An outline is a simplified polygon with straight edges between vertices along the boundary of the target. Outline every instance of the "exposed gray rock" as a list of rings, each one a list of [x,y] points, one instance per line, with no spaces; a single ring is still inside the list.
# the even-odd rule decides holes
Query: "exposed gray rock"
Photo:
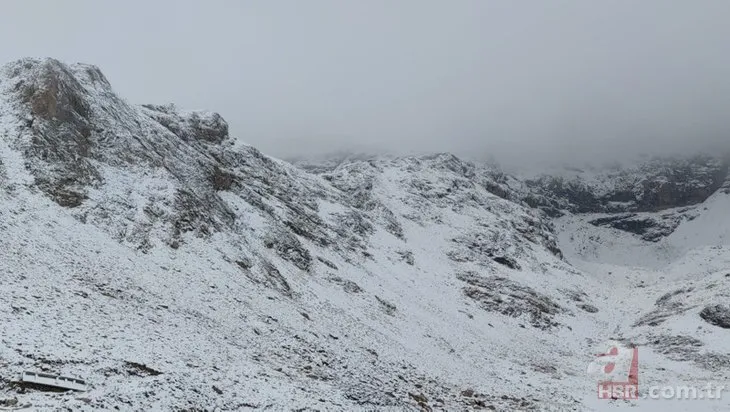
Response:
[[[410,251],[399,251],[397,252],[401,259],[410,265],[414,265],[415,261],[413,253]]]
[[[290,285],[286,279],[276,267],[271,262],[262,259],[260,266],[262,270],[260,274],[258,271],[246,271],[245,273],[248,278],[255,283],[262,284],[269,288],[277,291],[287,297],[293,297],[293,291]]]
[[[303,271],[307,271],[311,268],[312,262],[312,258],[310,253],[295,236],[286,231],[280,230],[269,234],[264,239],[264,245],[268,248],[274,249],[280,257],[290,262]]]
[[[380,297],[376,295],[375,297],[378,302],[379,303],[381,308],[387,315],[394,316],[396,312],[397,309],[395,305]]]
[[[350,293],[360,293],[364,291],[356,282],[349,280],[336,276],[333,276],[327,279],[332,282],[341,286],[345,292]]]
[[[497,264],[512,269],[520,270],[521,266],[513,256],[524,255],[524,246],[516,236],[507,236],[504,231],[492,229],[488,232],[475,232],[452,239],[454,244],[454,248],[446,252],[448,257],[455,262],[473,262],[488,267]]]
[[[588,222],[596,226],[608,226],[638,235],[643,239],[652,242],[656,242],[669,235],[684,221],[695,219],[697,212],[692,208],[681,208],[665,213],[659,214],[641,213],[643,214],[634,213],[613,215],[595,219]]]
[[[712,325],[721,327],[722,328],[730,329],[730,307],[724,305],[718,304],[713,305],[709,305],[702,309],[699,315],[701,318]]]
[[[644,315],[637,320],[633,326],[658,326],[671,317],[686,312],[693,307],[686,305],[683,298],[691,292],[694,288],[682,288],[661,296],[655,303],[656,309]]]
[[[702,202],[723,186],[728,175],[728,164],[726,159],[707,156],[697,156],[690,158],[657,158],[649,160],[633,168],[623,168],[598,177],[602,180],[602,186],[596,186],[584,179],[580,173],[571,177],[542,176],[526,182],[533,190],[531,202],[536,206],[550,205],[554,208],[568,210],[574,213],[638,212],[655,212],[667,209],[694,205]],[[536,197],[543,198],[537,201]]]
[[[582,304],[578,305],[579,308],[589,313],[596,313],[600,310],[594,306],[589,304]]]
[[[555,217],[563,215],[565,211],[573,213],[619,213],[619,215],[604,217],[592,220],[592,224],[599,226],[607,225],[639,235],[645,240],[654,242],[672,233],[682,221],[694,218],[692,207],[704,201],[720,189],[727,186],[730,176],[728,172],[729,157],[723,155],[715,156],[704,155],[684,158],[653,158],[633,167],[621,168],[611,171],[595,171],[573,170],[565,175],[545,175],[526,180],[521,199],[530,206],[540,209],[550,216]],[[657,216],[652,214],[671,209],[675,210]]]
[[[495,262],[508,267],[509,268],[518,270],[521,269],[520,265],[514,259],[504,256],[494,256],[496,257],[492,257],[492,258]]]
[[[228,124],[219,114],[211,112],[182,112],[176,108],[173,104],[168,105],[144,105],[147,114],[176,135],[185,141],[200,140],[212,143],[219,144],[228,139]]]
[[[704,345],[702,341],[696,338],[682,335],[674,336],[661,335],[649,338],[648,344],[654,348],[659,353],[666,355],[670,359],[681,362],[692,362],[705,369],[713,371],[722,371],[730,367],[730,355],[726,354],[707,351],[703,351]]]
[[[483,165],[479,166],[462,160],[453,155],[442,153],[419,157],[375,158],[364,160],[342,161],[335,168],[312,169],[310,165],[303,165],[311,170],[324,170],[321,176],[339,189],[349,194],[354,206],[365,212],[394,236],[403,239],[403,229],[398,216],[385,204],[391,199],[379,197],[378,189],[380,184],[384,184],[383,171],[387,169],[403,170],[402,178],[387,183],[399,187],[399,201],[413,209],[413,213],[404,214],[404,217],[420,225],[428,222],[441,223],[442,215],[441,210],[463,213],[471,208],[513,215],[519,217],[512,222],[514,228],[521,236],[514,238],[519,243],[518,239],[525,239],[549,250],[557,256],[562,256],[556,242],[551,223],[540,213],[535,212],[516,202],[519,196],[509,194],[515,191],[508,186],[514,183],[511,178],[497,169]],[[488,230],[493,223],[489,221],[480,232]],[[492,232],[500,230],[492,227]],[[454,254],[464,254],[458,251]]]
[[[484,277],[473,272],[457,273],[457,278],[469,284],[462,289],[466,296],[474,300],[485,310],[492,312],[497,312],[510,317],[527,317],[532,326],[541,329],[549,329],[560,325],[554,318],[557,315],[566,311],[549,297],[538,292],[529,287],[502,277],[495,276]]]

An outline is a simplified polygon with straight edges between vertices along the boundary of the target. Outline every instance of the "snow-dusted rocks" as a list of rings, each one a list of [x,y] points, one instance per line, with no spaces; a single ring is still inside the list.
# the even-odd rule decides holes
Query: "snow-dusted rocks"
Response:
[[[718,326],[726,329],[730,329],[730,307],[720,304],[706,306],[700,313],[700,317],[707,322],[712,325]]]
[[[167,105],[143,105],[144,113],[154,119],[184,141],[201,140],[211,143],[218,144],[222,143],[229,138],[227,122],[217,113],[196,111],[188,112],[183,112],[177,109],[173,104]]]
[[[544,175],[529,179],[525,182],[532,190],[532,196],[543,197],[543,202],[554,208],[566,210],[575,213],[626,212],[654,212],[698,204],[704,201],[723,186],[728,175],[728,158],[704,155],[685,158],[659,158],[642,161],[637,165],[626,167],[615,166],[614,170],[607,169],[589,170],[570,168],[557,175]]]
[[[1,374],[0,395],[40,410],[72,409],[201,410],[544,410],[548,408],[581,411],[593,408],[595,385],[584,373],[596,341],[618,338],[638,343],[658,354],[646,377],[686,376],[670,368],[692,359],[692,376],[719,377],[726,363],[722,335],[726,330],[703,321],[703,309],[726,297],[730,252],[723,247],[726,171],[722,163],[689,161],[686,171],[675,164],[601,173],[602,179],[567,184],[545,178],[526,182],[489,165],[465,161],[447,153],[424,156],[341,156],[321,162],[301,161],[296,166],[265,155],[230,136],[226,122],[216,113],[184,111],[173,106],[133,106],[117,96],[98,68],[81,64],[67,65],[51,59],[25,59],[0,68],[0,262],[0,356],[9,375]],[[90,390],[79,396],[32,391],[19,394],[7,379],[25,369],[86,378]]]
[[[522,278],[499,283],[525,298],[545,280],[531,275],[531,270],[570,269],[560,258],[550,224],[539,212],[499,196],[488,171],[450,155],[348,161],[314,174],[264,155],[251,147],[233,142],[224,120],[212,113],[183,111],[171,106],[134,106],[119,98],[97,68],[83,64],[67,65],[51,59],[27,59],[4,66],[0,76],[0,154],[4,176],[0,213],[5,217],[4,270],[10,274],[0,294],[8,306],[2,327],[10,370],[32,369],[87,377],[91,390],[82,398],[59,398],[39,391],[27,397],[36,407],[86,409],[130,406],[137,409],[299,407],[330,409],[436,407],[451,409],[472,405],[505,409],[537,403],[540,390],[516,398],[504,383],[483,384],[500,373],[491,352],[505,335],[492,337],[489,324],[508,329],[537,319],[537,312],[485,311],[462,290],[468,285],[455,276],[473,269],[494,275],[510,269]],[[560,272],[561,285],[579,281],[570,272]],[[143,365],[159,373],[143,374],[128,365]],[[31,308],[26,299],[43,300],[42,308]],[[487,395],[461,396],[466,387]],[[551,320],[566,317],[549,307]],[[463,261],[452,259],[451,252],[467,256]],[[500,240],[492,245],[481,232]]]
[[[530,324],[536,328],[548,329],[559,325],[554,319],[554,315],[565,312],[564,308],[555,303],[550,297],[542,294],[527,286],[521,285],[506,278],[497,276],[483,277],[474,272],[457,274],[457,278],[468,284],[464,288],[464,294],[478,302],[484,310],[497,312],[509,316],[519,318],[525,315]]]
[[[716,156],[698,155],[685,158],[660,158],[644,160],[633,166],[590,170],[571,168],[559,172],[525,179],[527,189],[523,193],[523,199],[530,205],[541,209],[553,217],[569,213],[593,215],[597,216],[590,223],[599,226],[607,225],[640,236],[645,240],[656,241],[672,233],[682,221],[696,217],[695,206],[703,202],[723,187],[729,178],[728,165],[730,157],[721,155]]]

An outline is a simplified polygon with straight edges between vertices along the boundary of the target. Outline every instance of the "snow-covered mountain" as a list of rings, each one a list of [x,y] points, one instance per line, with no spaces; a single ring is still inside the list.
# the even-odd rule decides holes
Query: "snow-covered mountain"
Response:
[[[287,163],[267,156],[229,136],[227,123],[216,113],[183,111],[172,105],[133,106],[117,96],[101,72],[93,66],[27,58],[0,68],[1,268],[0,300],[3,372],[0,405],[29,405],[36,410],[576,410],[657,405],[668,411],[666,402],[644,400],[619,402],[596,399],[596,380],[585,373],[599,343],[610,339],[638,343],[642,352],[641,383],[720,380],[727,375],[730,308],[723,305],[729,292],[726,206],[730,201],[727,162],[721,157],[653,160],[630,168],[573,171],[574,175],[515,177],[487,164],[467,162],[449,154],[404,157],[342,156],[320,162]],[[56,393],[16,382],[23,369],[85,378],[91,389],[82,393]],[[730,403],[708,402],[723,411]]]

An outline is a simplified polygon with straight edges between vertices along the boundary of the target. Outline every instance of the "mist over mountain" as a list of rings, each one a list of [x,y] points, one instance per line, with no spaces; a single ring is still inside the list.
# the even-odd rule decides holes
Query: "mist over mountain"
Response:
[[[98,66],[27,57],[0,68],[0,263],[0,329],[4,367],[0,388],[1,405],[37,410],[499,410],[602,410],[625,407],[667,411],[683,409],[682,401],[652,397],[652,388],[722,382],[730,365],[727,332],[730,254],[730,170],[724,153],[670,157],[649,156],[621,164],[560,167],[512,173],[493,162],[470,160],[448,153],[411,155],[347,153],[282,161],[240,142],[232,133],[227,120],[215,112],[186,110],[173,104],[134,105],[119,96]],[[596,385],[604,379],[595,354],[635,347],[642,353],[638,397],[618,402],[596,396]],[[58,392],[56,375],[84,381],[82,392]],[[702,398],[697,407],[727,409],[728,399]],[[615,368],[616,380],[637,375],[620,365]],[[47,376],[45,382],[29,382],[22,376]]]
[[[520,2],[403,0],[278,2],[31,0],[3,3],[0,18],[0,190],[0,410],[69,411],[615,411],[730,411],[725,385],[730,367],[730,186],[730,2],[645,0]]]
[[[99,66],[124,97],[133,103],[172,102],[184,108],[213,108],[229,121],[232,136],[280,158],[343,150],[409,153],[451,152],[461,156],[494,156],[505,163],[529,163],[550,158],[558,161],[600,157],[619,160],[628,154],[728,149],[730,93],[730,51],[727,45],[729,4],[723,1],[680,2],[619,0],[597,4],[574,0],[525,5],[513,2],[403,0],[396,3],[379,1],[356,4],[317,0],[304,6],[295,1],[242,3],[223,0],[180,3],[131,1],[115,4],[76,0],[61,3],[37,0],[9,4],[0,15],[0,35],[14,40],[0,50],[0,61],[11,61],[28,56],[52,56],[66,62],[91,62]]]

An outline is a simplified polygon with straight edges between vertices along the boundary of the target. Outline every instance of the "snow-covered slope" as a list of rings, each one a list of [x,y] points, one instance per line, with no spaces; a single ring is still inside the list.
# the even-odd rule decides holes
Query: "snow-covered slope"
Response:
[[[229,136],[226,122],[215,113],[183,111],[172,105],[133,106],[118,97],[97,67],[79,64],[67,65],[51,59],[25,59],[0,69],[0,188],[1,266],[0,301],[3,369],[0,404],[14,398],[36,410],[283,410],[576,410],[620,406],[611,402],[595,403],[595,382],[584,373],[598,342],[620,336],[656,349],[656,369],[677,363],[675,352],[662,353],[649,337],[685,334],[700,324],[709,331],[701,338],[709,353],[722,353],[724,331],[699,317],[700,306],[723,297],[722,271],[729,254],[720,247],[726,229],[704,228],[721,217],[725,202],[721,189],[706,201],[690,194],[694,207],[658,242],[587,220],[601,217],[574,214],[564,193],[509,176],[493,167],[466,162],[448,154],[413,157],[351,157],[302,168],[269,157]],[[15,383],[22,370],[43,371],[85,378],[91,388],[85,393],[56,393]],[[686,372],[650,373],[653,379],[719,375],[723,371],[699,360]],[[686,311],[662,306],[685,292],[654,302],[690,281],[699,286],[687,293]],[[642,321],[658,314],[667,318],[659,327]],[[546,204],[564,215],[554,221],[544,212]],[[628,267],[626,258],[637,247],[636,267]],[[654,210],[623,210],[658,218]],[[616,245],[595,240],[600,233]],[[682,193],[700,193],[686,186]]]

